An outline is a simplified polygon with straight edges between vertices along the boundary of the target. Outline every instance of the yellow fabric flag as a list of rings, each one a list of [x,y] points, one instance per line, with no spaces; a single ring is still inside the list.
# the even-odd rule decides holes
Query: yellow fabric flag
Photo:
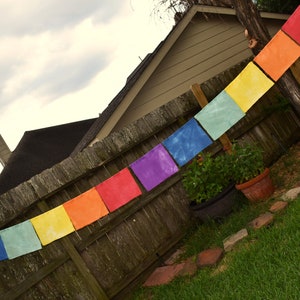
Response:
[[[30,220],[42,244],[42,245],[46,245],[56,240],[69,234],[75,230],[63,206],[61,205],[40,215],[31,219]]]
[[[274,85],[274,82],[267,77],[253,62],[250,62],[242,71],[225,89],[227,93],[239,106],[243,112],[247,112],[251,107],[253,105]]]

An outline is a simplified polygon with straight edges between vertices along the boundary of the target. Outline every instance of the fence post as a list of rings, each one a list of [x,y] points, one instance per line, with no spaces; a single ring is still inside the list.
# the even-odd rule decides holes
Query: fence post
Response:
[[[110,300],[109,299],[102,287],[100,285],[96,278],[92,275],[89,269],[80,255],[73,244],[68,237],[61,238],[61,242],[71,259],[83,277],[83,278],[86,283],[90,288],[96,299],[106,300]],[[44,212],[49,210],[49,208],[45,201],[43,200],[44,201],[38,203],[38,206],[41,211]]]

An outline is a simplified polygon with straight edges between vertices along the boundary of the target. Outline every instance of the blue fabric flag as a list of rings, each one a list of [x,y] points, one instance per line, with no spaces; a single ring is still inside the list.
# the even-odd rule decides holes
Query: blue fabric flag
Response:
[[[212,141],[206,133],[200,126],[196,120],[193,118],[185,124],[164,141],[163,140],[163,144],[175,160],[179,166],[182,166],[188,162],[196,156],[200,152],[212,143]]]
[[[3,242],[0,236],[0,261],[8,259],[8,258]]]

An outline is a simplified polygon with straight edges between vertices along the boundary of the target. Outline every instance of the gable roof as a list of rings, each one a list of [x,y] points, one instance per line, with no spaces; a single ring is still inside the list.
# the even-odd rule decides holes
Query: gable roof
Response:
[[[88,132],[84,136],[82,140],[76,146],[71,154],[73,155],[79,152],[85,148],[94,138],[120,104],[127,94],[128,92],[135,83],[141,74],[146,68],[150,62],[152,58],[161,46],[163,43],[162,41],[153,53],[147,55],[145,58],[129,76],[124,87],[117,95],[109,104],[106,108],[99,116],[95,121]]]
[[[118,120],[118,118],[112,116],[117,112],[123,114],[132,102],[143,86],[155,70],[179,37],[197,13],[224,15],[236,15],[235,10],[230,8],[219,7],[199,5],[193,5],[187,12],[181,20],[181,21],[176,24],[167,36],[156,48],[152,53],[148,54],[145,58],[128,78],[124,87],[109,104],[105,110],[100,114],[98,118],[75,148],[71,155],[73,155],[81,151],[90,144],[101,130],[104,130],[104,136],[109,134]],[[261,17],[268,19],[286,20],[289,16],[284,14],[266,13],[262,12]]]
[[[23,182],[28,180],[35,175],[63,160],[68,157],[78,143],[96,120],[95,118],[86,120],[35,130],[25,132],[22,138],[16,148],[12,153],[5,167],[0,175],[0,194],[5,192]]]

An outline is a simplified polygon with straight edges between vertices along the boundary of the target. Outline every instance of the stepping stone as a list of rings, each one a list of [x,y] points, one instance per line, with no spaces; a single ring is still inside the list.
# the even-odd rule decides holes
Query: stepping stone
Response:
[[[273,222],[274,216],[272,213],[268,212],[265,213],[261,215],[260,216],[249,223],[249,226],[253,228],[254,229],[258,229],[265,226],[266,226]]]
[[[279,201],[275,202],[270,208],[269,210],[272,214],[273,213],[279,212],[283,210],[287,207],[288,203],[289,202],[283,201]]]
[[[198,268],[202,268],[211,266],[215,266],[222,259],[224,254],[224,250],[221,248],[216,248],[212,249],[209,249],[205,250],[198,254],[197,260],[197,264]]]
[[[292,200],[293,200],[297,198],[300,193],[300,187],[295,187],[297,188],[294,188],[285,193],[281,198],[283,199],[281,200],[287,200],[285,201]]]
[[[192,276],[196,273],[198,268],[196,263],[196,259],[195,257],[191,257],[184,261],[184,266],[182,270],[179,273],[180,276]]]
[[[223,244],[225,252],[231,251],[236,244],[241,240],[247,236],[248,236],[248,232],[247,229],[241,229],[241,230],[234,234],[230,236],[225,239],[224,238]]]
[[[178,264],[170,266],[165,266],[154,269],[156,270],[151,274],[143,285],[145,287],[157,286],[160,285],[167,284],[173,280],[176,276],[178,276],[185,266],[185,263],[180,263],[182,264]]]

